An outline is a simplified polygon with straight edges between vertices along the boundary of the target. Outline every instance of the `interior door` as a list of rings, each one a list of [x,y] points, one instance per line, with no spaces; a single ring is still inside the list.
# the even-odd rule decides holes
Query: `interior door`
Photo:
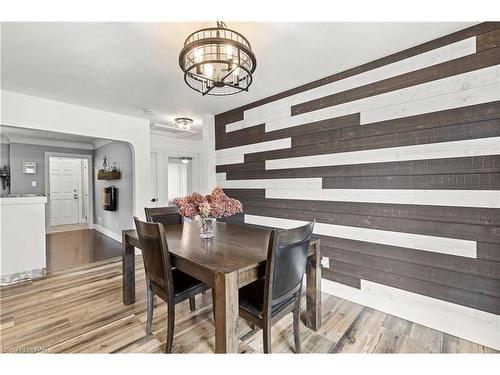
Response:
[[[81,162],[79,159],[59,158],[51,158],[49,159],[50,169],[50,209],[51,225],[77,224],[79,222],[78,207],[79,200],[78,191],[79,176],[81,172]]]

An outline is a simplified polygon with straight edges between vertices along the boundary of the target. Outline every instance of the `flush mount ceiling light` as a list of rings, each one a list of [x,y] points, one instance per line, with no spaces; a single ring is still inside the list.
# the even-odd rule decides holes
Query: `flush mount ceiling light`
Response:
[[[247,39],[238,32],[228,29],[223,22],[217,22],[217,27],[207,28],[197,31],[188,36],[179,55],[179,64],[184,73],[185,82],[193,89],[205,95],[221,96],[234,94],[243,91],[247,91],[252,82],[252,75],[256,68],[256,58]]]
[[[175,118],[174,121],[177,127],[182,130],[190,130],[193,122],[193,119],[185,117],[178,117],[180,118]]]

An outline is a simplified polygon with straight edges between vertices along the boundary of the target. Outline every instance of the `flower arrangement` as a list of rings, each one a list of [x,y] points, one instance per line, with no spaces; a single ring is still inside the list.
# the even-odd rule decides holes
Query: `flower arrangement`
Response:
[[[198,193],[193,193],[183,198],[175,198],[174,203],[179,209],[180,215],[191,219],[199,220],[202,231],[201,236],[205,238],[211,237],[213,236],[212,225],[213,220],[216,218],[231,216],[242,212],[242,206],[241,202],[226,195],[221,187],[215,187],[210,195],[206,195],[204,196]]]
[[[197,215],[203,218],[218,218],[230,216],[242,212],[242,206],[241,202],[226,195],[221,187],[217,187],[213,189],[212,194],[204,196],[198,193],[193,193],[183,198],[175,198],[174,203],[179,209],[180,215],[191,219],[197,219]]]

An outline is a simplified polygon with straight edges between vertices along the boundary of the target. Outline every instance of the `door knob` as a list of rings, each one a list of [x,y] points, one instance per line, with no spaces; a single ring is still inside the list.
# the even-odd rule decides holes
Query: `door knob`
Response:
[[[78,199],[78,197],[75,193],[74,198],[74,199]]]
[[[155,202],[158,200],[156,198],[152,198],[151,201],[151,202]]]

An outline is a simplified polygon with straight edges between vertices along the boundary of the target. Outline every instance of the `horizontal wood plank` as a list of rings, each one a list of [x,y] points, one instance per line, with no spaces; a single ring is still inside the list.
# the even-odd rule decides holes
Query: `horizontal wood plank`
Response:
[[[427,281],[441,285],[460,289],[480,294],[484,294],[495,297],[500,297],[500,279],[485,278],[480,276],[458,272],[416,263],[409,263],[403,260],[396,260],[388,258],[383,258],[364,253],[347,251],[347,250],[336,248],[328,252],[333,260],[333,264],[340,262],[361,267],[366,267],[388,273],[409,277],[416,279]]]
[[[253,164],[254,168],[244,172],[232,171],[226,175],[228,180],[239,179],[290,178],[361,176],[383,176],[406,175],[448,174],[487,173],[498,173],[500,170],[500,155],[489,155],[485,156],[461,157],[451,158],[399,161],[343,165],[302,168],[290,168],[270,170],[260,169],[262,165]],[[222,170],[227,166],[221,166]]]
[[[500,190],[500,173],[486,173],[484,174],[455,174],[433,175],[390,176],[349,177],[327,177],[323,179],[323,188],[326,189],[429,189],[474,190]]]
[[[366,280],[386,285],[442,300],[473,308],[489,312],[495,314],[500,314],[500,298],[490,296],[438,284],[429,281],[417,279],[391,273],[389,273],[367,267],[362,267],[340,262],[334,262],[333,270]]]
[[[341,104],[347,102],[361,99],[433,81],[472,71],[499,64],[500,62],[500,48],[492,48],[475,54],[466,56],[414,71],[358,87],[345,91],[296,105],[291,107],[291,115],[293,116]]]
[[[500,210],[496,209],[468,207],[444,207],[440,206],[388,204],[332,201],[296,200],[263,198],[264,192],[261,192],[262,196],[258,199],[255,198],[256,192],[249,189],[247,190],[243,189],[240,191],[231,190],[231,196],[241,200],[245,209],[247,207],[262,207],[275,210],[286,209],[297,211],[324,212],[353,215],[364,215],[384,217],[423,220],[441,221],[451,223],[458,223],[478,225],[485,225],[500,226]],[[249,196],[254,194],[254,198]]]
[[[479,51],[484,51],[488,49],[495,48],[500,46],[500,28],[478,35],[476,39],[476,50]]]
[[[456,141],[472,139],[495,137],[500,135],[500,119],[489,120],[473,123],[453,125],[432,129],[426,129],[402,133],[376,136],[371,137],[343,140],[335,140],[325,136],[321,143],[302,146],[295,146],[292,138],[292,147],[284,149],[245,154],[244,162],[254,162],[266,160],[279,159],[326,154],[378,149],[407,146]]]
[[[452,255],[427,252],[423,252],[419,250],[387,245],[354,240],[336,237],[324,236],[320,236],[322,247],[322,255],[332,258],[334,257],[333,252],[336,249],[342,249],[354,253],[359,253],[381,258],[394,260],[446,270],[475,275],[496,280],[500,280],[500,263],[493,261],[459,257]]]
[[[378,217],[363,215],[352,215],[322,212],[298,211],[290,209],[279,209],[247,206],[245,209],[246,214],[281,218],[306,221],[310,221],[315,220],[321,223],[366,228],[381,230],[411,233],[432,236],[444,237],[486,242],[500,244],[500,227],[486,226],[430,221],[396,218]]]
[[[496,119],[500,119],[500,101],[484,103],[446,110],[399,118],[357,126],[335,130],[305,133],[305,135],[296,134],[292,135],[292,144],[297,147],[312,144],[316,144],[333,140],[341,140],[361,138],[400,133],[441,127]],[[281,136],[286,138],[286,132]]]

